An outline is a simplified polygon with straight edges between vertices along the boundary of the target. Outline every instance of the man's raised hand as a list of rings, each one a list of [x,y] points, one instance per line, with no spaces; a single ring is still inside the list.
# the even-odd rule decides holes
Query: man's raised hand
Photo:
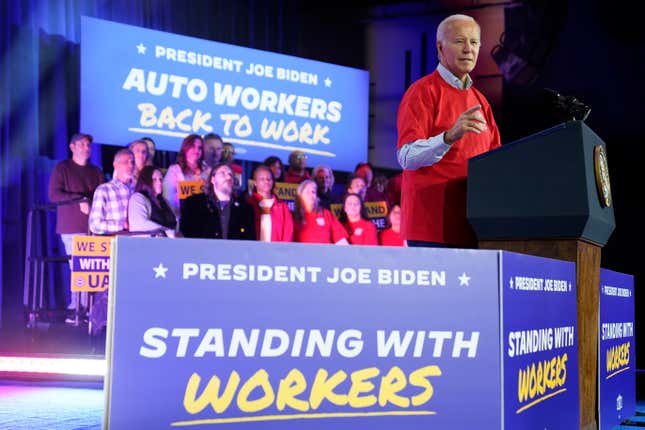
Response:
[[[478,134],[486,130],[487,128],[486,121],[481,111],[481,105],[478,104],[469,108],[461,114],[453,126],[443,134],[445,143],[450,145],[462,138],[466,133],[470,132]]]

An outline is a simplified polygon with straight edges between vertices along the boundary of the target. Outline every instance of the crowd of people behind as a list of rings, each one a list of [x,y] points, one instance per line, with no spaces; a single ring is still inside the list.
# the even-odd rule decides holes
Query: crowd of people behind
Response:
[[[373,180],[373,168],[367,163],[360,163],[345,188],[335,187],[335,177],[331,167],[323,165],[316,166],[310,174],[306,166],[307,156],[304,151],[292,151],[286,169],[279,157],[272,156],[256,166],[246,188],[242,186],[242,166],[235,162],[235,148],[215,134],[187,136],[183,141],[174,163],[165,168],[154,164],[156,150],[153,139],[143,137],[116,151],[113,160],[113,173],[107,183],[101,169],[90,162],[93,139],[91,135],[78,133],[72,136],[69,145],[72,157],[58,163],[51,174],[48,193],[50,201],[57,204],[56,232],[60,234],[67,256],[73,253],[73,238],[77,235],[130,235],[293,242],[366,245],[406,246],[400,235],[400,190],[386,193],[385,180]],[[388,202],[388,227],[379,232],[366,215],[365,201]],[[88,293],[72,294],[66,289],[68,310],[75,315],[84,315],[88,307]],[[97,331],[106,324],[107,294],[98,294],[91,318]],[[298,185],[293,207],[276,196],[275,187],[278,182]],[[330,210],[334,204],[343,204],[339,219]],[[195,192],[185,194],[185,184],[190,184]],[[71,315],[65,322],[74,322]]]
[[[122,233],[174,237],[250,240],[269,242],[292,242],[404,246],[399,234],[400,220],[400,196],[394,180],[388,188],[385,176],[375,177],[370,163],[359,163],[345,187],[335,186],[335,174],[329,166],[319,164],[310,173],[307,167],[307,153],[298,150],[291,152],[286,168],[278,156],[270,156],[253,170],[252,178],[243,186],[241,165],[235,163],[235,148],[215,134],[187,136],[182,142],[174,164],[166,166],[154,166],[155,144],[148,136],[135,141],[114,153],[112,179],[105,183],[101,170],[90,163],[92,135],[75,134],[70,141],[71,159],[60,162],[53,171],[49,186],[49,198],[54,203],[67,203],[58,207],[57,232],[61,235],[67,253],[71,254],[72,237],[77,234],[113,235]],[[388,202],[387,228],[379,232],[366,215],[365,202]],[[291,207],[277,196],[274,188],[278,182],[298,184],[295,201]],[[185,183],[198,184],[197,192],[185,196],[181,188]],[[338,218],[330,211],[333,204],[341,204],[342,209]]]

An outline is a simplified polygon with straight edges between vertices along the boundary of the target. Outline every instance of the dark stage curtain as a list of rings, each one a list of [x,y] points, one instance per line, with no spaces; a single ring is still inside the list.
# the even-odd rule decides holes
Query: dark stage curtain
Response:
[[[297,54],[298,15],[296,2],[290,0],[242,1],[120,0],[109,1],[91,0],[40,1],[36,0],[10,0],[0,3],[0,48],[2,53],[0,67],[0,113],[1,117],[0,140],[0,218],[1,222],[0,239],[2,244],[0,259],[0,324],[23,319],[23,277],[25,265],[27,214],[34,205],[47,202],[47,186],[50,173],[55,163],[68,157],[68,140],[73,133],[80,131],[91,134],[93,130],[79,130],[80,70],[80,16],[84,15],[144,27],[293,55]],[[65,250],[55,234],[54,215],[43,216],[41,223],[36,223],[34,255],[63,255]],[[50,307],[62,307],[61,287],[55,290],[54,285],[64,283],[61,277],[63,266],[47,270],[46,299]],[[109,150],[96,146],[92,160],[101,166],[101,152],[108,159]],[[96,73],[109,73],[109,65],[104,69]]]

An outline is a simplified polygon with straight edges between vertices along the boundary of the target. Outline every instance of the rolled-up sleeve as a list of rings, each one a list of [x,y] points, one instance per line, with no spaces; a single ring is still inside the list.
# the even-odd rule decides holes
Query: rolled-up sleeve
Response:
[[[397,159],[401,168],[409,170],[414,170],[423,167],[430,166],[441,160],[450,148],[450,146],[444,142],[443,133],[428,139],[420,139],[410,143],[405,144],[397,150]]]

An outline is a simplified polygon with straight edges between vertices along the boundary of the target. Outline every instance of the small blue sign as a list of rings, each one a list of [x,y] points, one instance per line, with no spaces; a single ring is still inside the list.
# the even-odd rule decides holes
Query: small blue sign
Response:
[[[368,128],[369,76],[367,71],[274,53],[189,37],[86,17],[81,19],[81,130],[94,135],[96,142],[123,145],[145,136],[153,137],[159,149],[178,151],[185,135],[216,133],[235,145],[238,158],[253,161],[263,161],[267,156],[276,155],[285,160],[291,151],[298,149],[309,154],[308,165],[326,164],[337,170],[352,171],[357,163],[367,159]]]
[[[598,375],[599,385],[599,416],[600,430],[610,430],[635,414],[636,398],[635,349],[634,324],[635,313],[634,290],[634,280],[633,276],[607,270],[601,268],[600,275],[600,282],[599,349],[599,371]]]
[[[502,341],[504,388],[504,429],[530,429],[569,430],[577,428],[579,420],[578,401],[579,386],[578,381],[578,364],[575,269],[574,263],[505,252],[502,252],[502,293],[503,337]]]

